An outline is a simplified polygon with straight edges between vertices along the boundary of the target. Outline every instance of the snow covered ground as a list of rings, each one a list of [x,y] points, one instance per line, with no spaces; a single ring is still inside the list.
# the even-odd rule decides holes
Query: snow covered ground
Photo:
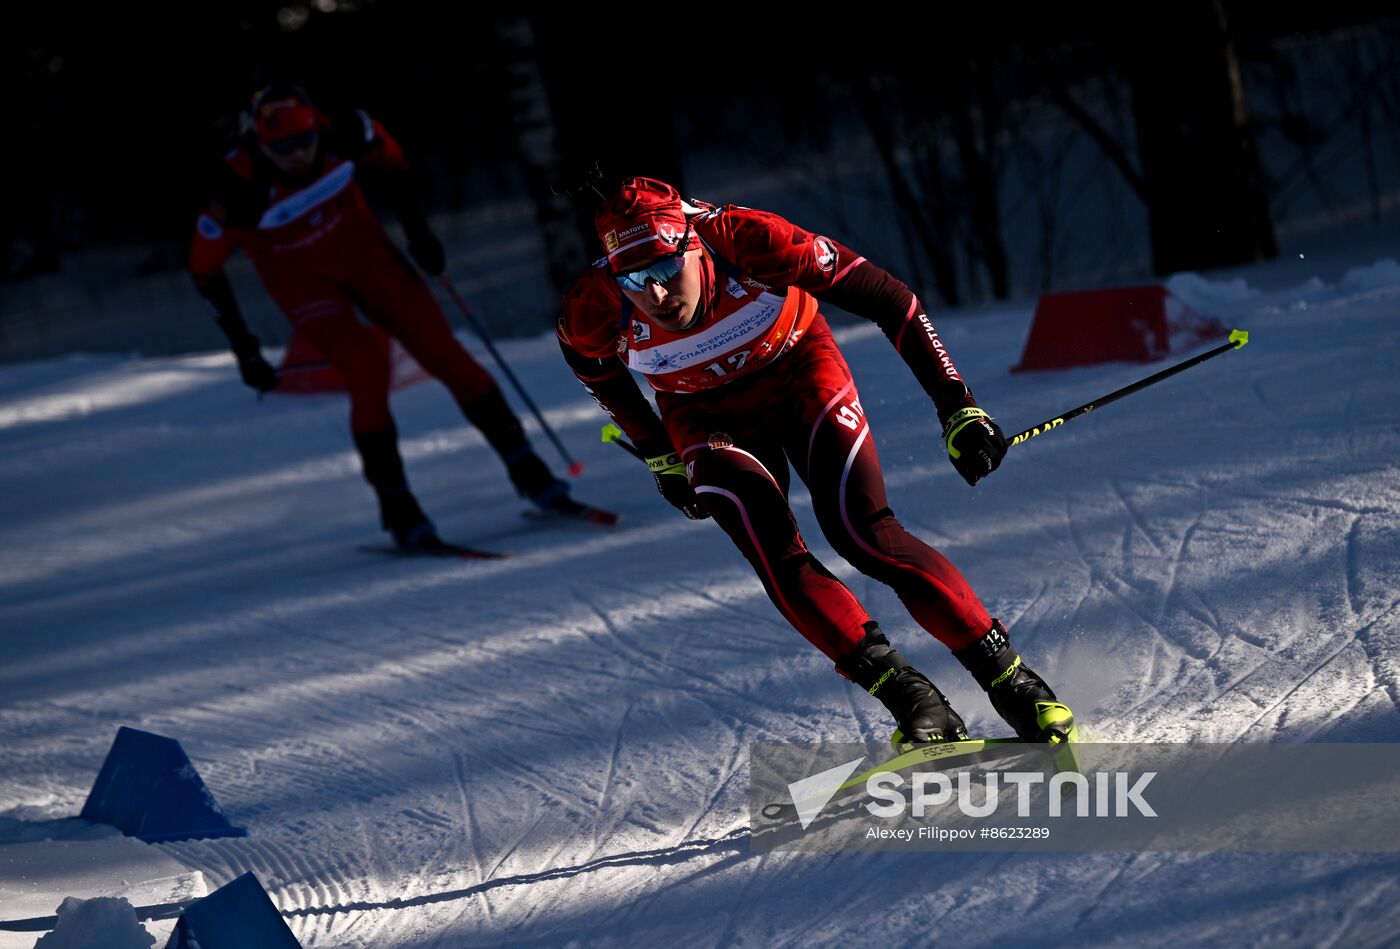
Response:
[[[1389,944],[1400,929],[1400,857],[1392,855],[1024,854],[751,854],[747,837],[747,749],[753,740],[881,739],[889,728],[882,708],[846,683],[777,616],[745,563],[713,524],[687,522],[661,501],[636,461],[596,439],[601,417],[544,337],[502,347],[552,422],[588,466],[576,494],[626,514],[617,530],[526,522],[493,457],[434,383],[395,397],[411,479],[445,537],[513,553],[497,563],[399,561],[356,550],[381,538],[345,432],[345,405],[338,397],[252,399],[224,354],[155,359],[73,357],[0,368],[0,843],[79,810],[119,723],[179,738],[230,818],[250,837],[160,845],[214,887],[253,869],[305,947],[611,944],[746,945],[957,944]],[[943,457],[930,407],[883,337],[863,324],[840,330],[884,459],[895,512],[960,566],[1036,667],[1103,740],[1400,741],[1400,264],[1364,258],[1349,269],[1244,272],[1238,280],[1174,277],[1172,289],[1190,303],[1252,333],[1249,345],[1014,450],[990,480],[968,490]],[[1031,315],[1028,302],[940,321],[954,358],[1008,431],[1029,425],[1146,374],[1132,364],[1011,376]],[[1004,733],[977,688],[885,589],[841,566],[820,539],[800,489],[793,499],[815,551],[856,589],[894,641],[943,686],[974,732]]]

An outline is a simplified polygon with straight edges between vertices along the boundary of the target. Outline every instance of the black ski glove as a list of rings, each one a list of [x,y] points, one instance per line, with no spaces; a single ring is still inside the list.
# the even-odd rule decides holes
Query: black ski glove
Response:
[[[280,381],[277,371],[263,358],[257,338],[249,336],[247,341],[234,351],[242,381],[247,385],[260,393],[270,391],[277,387]]]
[[[996,469],[1007,451],[1006,440],[1000,428],[985,411],[975,406],[968,406],[958,410],[949,417],[943,428],[943,437],[951,462],[960,475],[972,486]]]
[[[658,491],[666,501],[686,515],[689,519],[696,520],[708,518],[709,514],[692,488],[685,466],[676,452],[671,452],[645,458],[649,470],[656,480]]]
[[[408,241],[408,250],[413,259],[424,272],[433,277],[443,274],[445,268],[445,252],[441,241],[426,228],[409,236]]]

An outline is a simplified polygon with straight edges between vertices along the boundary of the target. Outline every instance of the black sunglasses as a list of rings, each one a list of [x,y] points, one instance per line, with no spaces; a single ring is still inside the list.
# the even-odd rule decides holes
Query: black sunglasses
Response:
[[[313,129],[291,136],[262,143],[264,147],[269,153],[282,157],[288,156],[295,152],[313,147],[316,143],[318,135],[317,131]]]

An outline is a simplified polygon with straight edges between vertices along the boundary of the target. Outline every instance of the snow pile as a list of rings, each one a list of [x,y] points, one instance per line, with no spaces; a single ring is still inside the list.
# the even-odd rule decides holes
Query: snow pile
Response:
[[[1259,291],[1251,287],[1243,277],[1224,280],[1209,280],[1194,272],[1184,272],[1173,275],[1165,280],[1163,285],[1175,296],[1194,309],[1209,314],[1224,307],[1235,308],[1258,296]]]
[[[157,941],[139,922],[133,906],[126,899],[110,898],[97,898],[86,900],[69,897],[64,900],[57,910],[58,919],[55,928],[36,942],[35,949],[149,949]]]
[[[1367,266],[1362,266],[1349,269],[1341,279],[1340,284],[1344,289],[1361,291],[1392,288],[1400,284],[1400,265],[1394,258],[1386,258]]]

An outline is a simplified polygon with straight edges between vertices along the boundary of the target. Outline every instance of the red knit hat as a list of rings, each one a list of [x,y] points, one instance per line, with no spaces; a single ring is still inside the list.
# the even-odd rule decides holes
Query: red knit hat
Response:
[[[274,142],[294,137],[319,128],[319,120],[315,109],[304,94],[294,87],[282,86],[270,86],[261,90],[255,95],[250,108],[253,129],[258,139],[265,143]]]
[[[652,178],[635,177],[623,183],[613,197],[605,201],[595,214],[595,226],[606,253],[610,268],[615,273],[624,273],[646,265],[660,257],[675,253],[687,232],[687,223],[682,196],[670,185]]]

